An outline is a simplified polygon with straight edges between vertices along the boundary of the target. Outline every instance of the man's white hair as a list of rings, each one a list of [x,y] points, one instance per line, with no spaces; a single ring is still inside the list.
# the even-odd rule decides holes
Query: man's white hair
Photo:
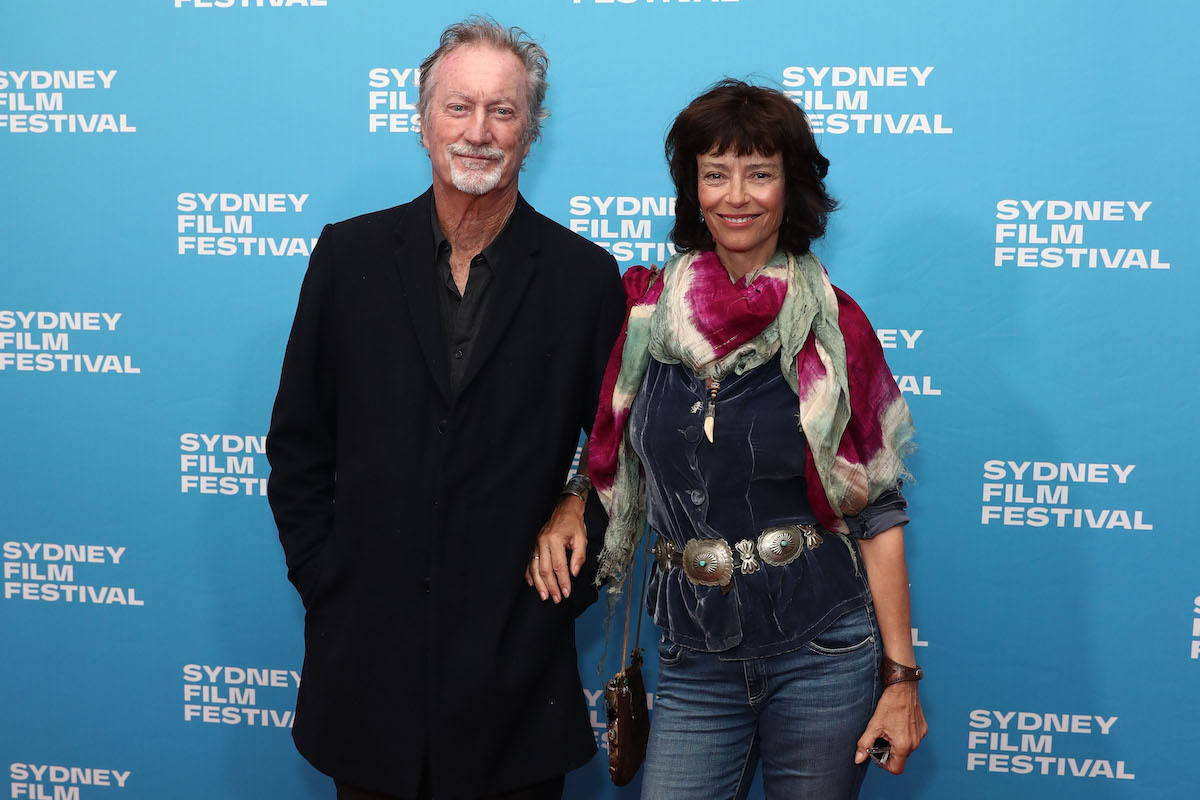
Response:
[[[546,76],[549,60],[545,50],[522,29],[517,27],[505,28],[491,17],[475,15],[449,26],[442,33],[439,45],[422,63],[420,69],[420,88],[417,106],[423,123],[427,121],[428,106],[435,92],[438,65],[449,52],[466,45],[482,44],[513,54],[520,60],[526,72],[527,84],[528,120],[522,143],[527,144],[540,138],[542,122],[551,114],[544,106],[548,85]]]

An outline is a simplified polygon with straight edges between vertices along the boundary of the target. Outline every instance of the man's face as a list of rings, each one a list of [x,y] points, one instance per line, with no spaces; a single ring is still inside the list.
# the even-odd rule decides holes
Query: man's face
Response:
[[[529,147],[524,135],[529,122],[526,76],[522,63],[514,54],[484,45],[464,45],[444,56],[437,67],[434,91],[422,129],[422,142],[430,153],[435,181],[470,195],[483,195],[509,186],[516,180]]]

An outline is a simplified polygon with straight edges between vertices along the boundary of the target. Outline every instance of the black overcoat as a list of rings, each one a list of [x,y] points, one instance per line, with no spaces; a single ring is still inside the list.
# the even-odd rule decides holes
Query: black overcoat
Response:
[[[374,791],[413,797],[427,752],[436,797],[457,800],[531,784],[582,765],[595,753],[595,741],[577,669],[573,618],[597,595],[586,574],[575,581],[571,599],[561,605],[541,601],[522,579],[539,528],[548,519],[571,465],[581,429],[591,430],[603,370],[624,314],[624,296],[615,262],[607,252],[543,216],[519,198],[509,223],[516,247],[493,277],[485,316],[457,396],[448,395],[448,351],[441,325],[431,223],[432,195],[429,190],[413,202],[325,227],[311,257],[286,353],[266,447],[272,469],[268,491],[291,579],[305,606],[305,656],[293,732],[299,751],[318,769],[343,782]],[[589,506],[590,546],[604,533],[593,502]]]

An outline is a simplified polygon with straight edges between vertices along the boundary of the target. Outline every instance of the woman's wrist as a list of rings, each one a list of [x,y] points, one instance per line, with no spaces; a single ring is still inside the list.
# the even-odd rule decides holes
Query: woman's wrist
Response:
[[[920,666],[909,666],[896,661],[891,658],[885,653],[881,661],[879,669],[879,677],[885,688],[894,685],[904,683],[910,683],[914,685],[924,677],[923,672]]]

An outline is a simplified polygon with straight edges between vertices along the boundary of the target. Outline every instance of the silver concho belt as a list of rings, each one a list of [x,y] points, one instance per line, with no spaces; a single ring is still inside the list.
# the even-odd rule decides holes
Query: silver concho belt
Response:
[[[662,569],[681,568],[693,583],[705,586],[720,586],[726,592],[736,570],[748,575],[758,571],[763,563],[771,566],[782,567],[795,561],[804,550],[814,550],[821,545],[823,538],[815,526],[807,524],[791,524],[764,529],[755,541],[747,539],[741,540],[732,549],[724,539],[689,539],[681,553],[670,541],[659,535],[653,551],[656,560]]]

